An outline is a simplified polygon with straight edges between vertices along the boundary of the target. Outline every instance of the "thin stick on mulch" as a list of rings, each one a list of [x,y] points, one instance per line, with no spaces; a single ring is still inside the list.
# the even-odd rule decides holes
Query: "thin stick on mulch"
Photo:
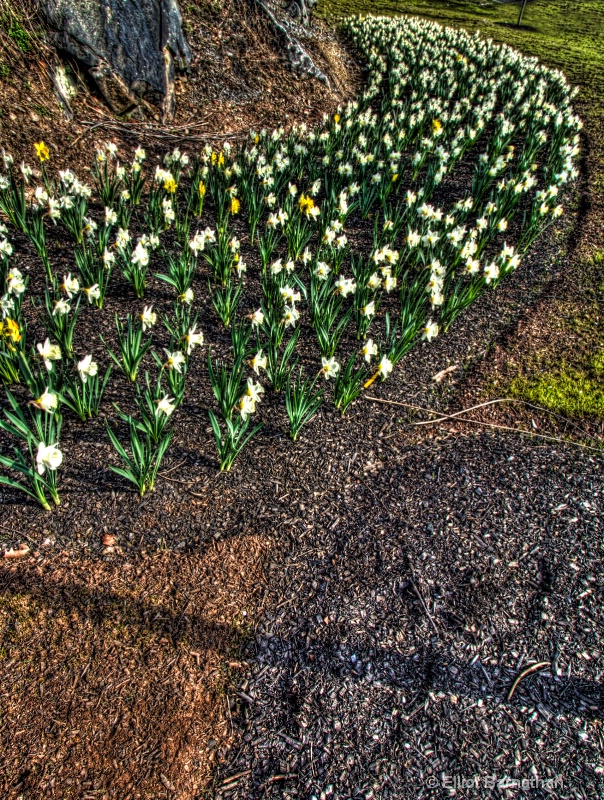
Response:
[[[507,697],[508,702],[511,700],[517,687],[522,680],[527,676],[542,669],[551,665],[552,663],[548,661],[536,663],[531,665],[518,675],[511,687]]]
[[[526,405],[530,405],[514,398],[499,398],[450,414],[410,404],[370,396],[366,396],[365,400],[407,408],[431,414],[437,417],[436,419],[411,423],[415,426],[435,424],[452,420],[466,423],[475,424],[494,429],[526,435],[548,441],[572,445],[595,452],[602,453],[602,447],[594,447],[569,439],[563,439],[549,435],[539,434],[528,430],[472,419],[461,416],[474,410],[498,403],[507,402],[514,402]],[[546,409],[539,409],[545,411]]]

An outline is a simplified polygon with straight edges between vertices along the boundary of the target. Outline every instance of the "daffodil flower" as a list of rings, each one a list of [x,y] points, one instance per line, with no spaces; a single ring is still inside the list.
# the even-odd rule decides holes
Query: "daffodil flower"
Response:
[[[371,301],[361,309],[362,316],[367,317],[371,317],[375,315],[375,302]]]
[[[190,355],[194,347],[203,345],[204,341],[204,334],[201,332],[197,333],[196,330],[197,325],[193,325],[189,330],[185,336],[184,339],[187,345],[187,355]]]
[[[282,319],[285,328],[290,327],[294,327],[299,319],[300,315],[299,311],[293,306],[285,306]]]
[[[39,442],[38,449],[36,456],[36,464],[38,474],[43,475],[46,470],[53,471],[57,470],[63,461],[63,455],[57,446],[53,444],[45,445],[44,442]]]
[[[171,352],[164,347],[164,352],[166,353],[167,359],[164,366],[168,369],[172,370],[172,369],[179,373],[182,373],[182,366],[186,360],[184,355],[182,352],[178,351]]]
[[[252,368],[257,375],[259,375],[259,370],[262,369],[266,370],[267,362],[267,357],[263,355],[262,349],[260,349],[253,357],[249,362],[250,367]]]
[[[194,291],[190,288],[183,293],[178,296],[179,301],[190,306],[194,299]]]
[[[34,143],[36,154],[42,164],[45,161],[50,159],[50,155],[49,150],[46,144],[42,140],[38,143]]]
[[[85,384],[89,377],[93,377],[97,375],[98,371],[98,364],[92,360],[92,355],[88,355],[78,362],[77,367],[81,381]]]
[[[237,407],[243,421],[244,421],[251,415],[255,412],[255,403],[253,399],[248,394],[244,394],[238,402]]]
[[[324,357],[322,359],[322,365],[321,372],[326,380],[330,378],[335,378],[340,370],[340,365],[334,357],[328,359]]]
[[[145,306],[143,311],[140,316],[142,324],[142,328],[143,332],[144,332],[155,324],[157,320],[157,314],[153,310],[153,306]]]
[[[351,279],[347,279],[342,277],[338,279],[335,283],[335,290],[340,293],[344,297],[348,296],[347,295],[356,291],[356,283]]]
[[[56,301],[54,307],[53,312],[53,316],[57,315],[62,316],[67,314],[71,311],[71,306],[67,300],[59,299],[61,300]]]
[[[117,221],[117,213],[112,209],[108,207],[105,207],[105,225],[108,227],[115,225]]]
[[[39,343],[36,346],[40,356],[44,359],[45,366],[48,371],[52,370],[53,366],[52,362],[62,359],[61,350],[59,345],[51,344],[49,338],[47,338],[43,344]]]
[[[154,414],[158,415],[161,413],[165,414],[167,418],[172,414],[175,408],[175,399],[170,397],[167,394],[162,398],[157,401],[157,407]]]
[[[247,379],[247,383],[246,394],[253,400],[254,404],[261,401],[261,396],[265,391],[263,386],[259,382],[255,383],[251,377]]]
[[[58,399],[57,395],[49,390],[48,386],[40,397],[30,403],[38,408],[48,413],[52,413],[58,408]]]
[[[116,246],[121,249],[125,248],[129,242],[131,238],[129,232],[126,230],[119,227],[116,236]]]
[[[485,280],[486,283],[489,284],[496,280],[499,276],[500,272],[500,267],[494,262],[492,262],[486,266],[484,270]]]
[[[149,254],[146,248],[140,241],[130,257],[131,263],[143,267],[149,264]]]
[[[425,325],[422,332],[422,339],[430,341],[438,335],[439,329],[438,324],[433,322],[430,318]]]
[[[370,363],[373,356],[377,355],[378,350],[372,339],[368,339],[364,345],[362,349],[363,355],[368,364]]]
[[[261,309],[259,309],[246,317],[251,320],[252,327],[257,327],[262,325],[264,320],[264,315]]]
[[[71,273],[67,274],[69,275],[63,277],[63,283],[61,287],[66,294],[69,299],[75,294],[79,291],[79,282],[76,278],[72,278]]]

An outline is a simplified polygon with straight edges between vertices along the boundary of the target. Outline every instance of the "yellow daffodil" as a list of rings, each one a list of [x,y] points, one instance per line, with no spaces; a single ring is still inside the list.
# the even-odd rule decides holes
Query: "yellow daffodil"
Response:
[[[34,144],[35,151],[37,156],[42,163],[45,161],[50,159],[50,155],[49,150],[46,144],[42,141]]]
[[[0,321],[0,335],[4,338],[9,339],[13,342],[19,342],[21,339],[21,334],[19,326],[17,322],[7,317],[4,321]]]
[[[314,200],[309,195],[302,194],[299,199],[300,212],[308,216],[311,214],[312,210],[315,206]]]

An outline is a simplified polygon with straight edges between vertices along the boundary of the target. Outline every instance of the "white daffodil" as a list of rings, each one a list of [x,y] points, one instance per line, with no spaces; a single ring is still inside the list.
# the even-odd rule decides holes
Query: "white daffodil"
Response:
[[[156,324],[157,318],[157,314],[153,310],[153,306],[145,306],[143,311],[140,316],[142,327],[143,333],[149,328]]]
[[[494,262],[489,263],[491,264],[486,265],[484,270],[485,282],[489,284],[498,279],[500,272],[500,267]]]
[[[43,359],[47,370],[50,371],[53,366],[52,362],[62,359],[61,350],[59,345],[51,344],[49,338],[47,338],[43,344],[39,343],[37,345],[37,349],[40,355]]]
[[[23,293],[26,287],[21,273],[17,268],[12,268],[8,273],[6,278],[7,284],[6,282],[7,293],[17,296]]]
[[[238,257],[235,262],[235,267],[238,277],[241,278],[243,274],[247,272],[247,266],[246,262],[242,259]]]
[[[45,445],[44,442],[39,442],[36,458],[37,472],[42,476],[46,470],[55,471],[61,465],[63,458],[63,454],[55,444]]]
[[[417,246],[421,240],[421,236],[417,231],[409,230],[406,240],[409,247],[413,248]]]
[[[257,327],[262,325],[264,320],[264,315],[261,309],[258,310],[247,316],[247,318],[251,320],[252,327]]]
[[[265,391],[263,386],[258,382],[254,382],[253,378],[249,377],[247,381],[246,395],[250,397],[253,400],[254,404],[261,401],[261,396]]]
[[[326,280],[331,270],[327,263],[319,261],[313,273],[319,280]]]
[[[105,224],[107,227],[115,225],[117,222],[118,217],[116,212],[112,209],[108,207],[105,207]]]
[[[204,342],[204,334],[201,332],[197,333],[196,330],[197,326],[193,325],[189,330],[185,336],[184,339],[187,345],[187,355],[190,355],[193,350],[194,346],[202,346]]]
[[[282,321],[285,327],[294,327],[299,319],[300,315],[299,311],[293,306],[285,306],[283,313]]]
[[[244,421],[251,415],[255,412],[255,403],[253,399],[247,393],[242,396],[237,405],[237,408],[240,414],[243,421]]]
[[[166,353],[167,359],[164,365],[167,369],[174,370],[179,373],[182,373],[182,367],[186,360],[184,355],[182,352],[178,351],[171,352],[164,347],[164,352]]]
[[[361,315],[369,318],[375,316],[375,302],[371,301],[361,309]]]
[[[137,265],[141,267],[147,266],[149,262],[149,254],[145,246],[140,242],[139,242],[130,257],[131,263]]]
[[[285,304],[293,305],[301,300],[301,296],[300,292],[295,292],[293,288],[289,286],[285,286],[280,288],[280,294]]]
[[[123,249],[127,246],[131,239],[129,231],[119,227],[116,236],[116,241],[115,243],[118,249]]]
[[[377,355],[378,351],[377,345],[373,341],[372,339],[368,339],[364,345],[362,349],[363,355],[368,364],[371,362],[372,357]]]
[[[188,305],[191,305],[194,299],[194,291],[190,288],[183,293],[178,296],[179,301]]]
[[[266,370],[267,362],[267,357],[263,355],[262,349],[257,352],[249,362],[250,367],[252,368],[257,375],[259,375],[259,370],[262,369]]]
[[[324,357],[322,359],[322,365],[321,372],[326,380],[330,378],[335,378],[340,370],[340,365],[334,357],[328,359]]]
[[[422,338],[425,340],[430,341],[438,335],[439,329],[438,324],[433,322],[430,318],[423,328],[423,333]]]
[[[351,279],[347,279],[342,277],[338,279],[335,283],[335,290],[345,297],[349,294],[354,293],[356,289],[356,283]]]
[[[158,415],[161,413],[165,414],[166,417],[169,417],[173,412],[175,408],[175,399],[166,395],[162,398],[157,401],[157,407],[154,414]]]
[[[4,319],[9,316],[14,312],[15,305],[13,297],[11,297],[8,293],[0,297],[0,310],[2,314],[2,318]]]
[[[88,355],[78,362],[77,367],[81,381],[85,384],[89,377],[93,377],[97,375],[98,371],[98,364],[92,360],[92,355]]]
[[[378,366],[378,371],[384,381],[393,370],[393,365],[391,361],[385,356],[381,360]]]
[[[66,276],[64,276],[63,281],[61,287],[66,294],[70,300],[79,290],[79,282],[76,278],[72,278],[71,272]]]
[[[58,399],[57,395],[49,390],[48,386],[40,397],[30,403],[38,408],[48,413],[54,412],[58,406]]]
[[[61,300],[56,301],[54,307],[53,312],[53,316],[62,316],[67,314],[71,311],[71,306],[67,300],[59,299]]]
[[[381,278],[377,272],[374,272],[370,277],[367,284],[368,288],[374,290],[378,289],[381,285]]]
[[[388,294],[397,287],[397,278],[388,273],[384,278],[384,289]]]
[[[196,256],[205,249],[206,237],[204,233],[197,232],[194,236],[189,242],[189,247],[194,254]]]

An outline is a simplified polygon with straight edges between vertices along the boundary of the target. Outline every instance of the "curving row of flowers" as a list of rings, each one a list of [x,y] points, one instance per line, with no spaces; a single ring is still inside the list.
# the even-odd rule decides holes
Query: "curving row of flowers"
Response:
[[[303,126],[251,134],[245,144],[216,151],[207,145],[194,159],[175,149],[154,169],[148,169],[145,150],[138,148],[131,163],[123,164],[113,142],[100,149],[86,183],[68,169],[51,175],[49,150],[43,142],[36,144],[39,169],[16,165],[6,152],[0,183],[0,207],[5,217],[0,244],[0,372],[9,401],[0,427],[17,441],[12,455],[0,455],[7,472],[0,482],[30,494],[46,508],[59,501],[57,478],[63,457],[60,440],[64,410],[84,421],[98,414],[112,371],[117,368],[134,384],[134,413],[119,412],[106,431],[121,463],[110,468],[135,485],[141,495],[152,488],[171,438],[173,416],[184,397],[194,349],[205,344],[194,294],[206,282],[217,319],[230,331],[230,352],[207,356],[207,372],[217,405],[209,414],[221,469],[229,469],[245,444],[262,427],[252,423],[266,386],[283,393],[293,440],[319,409],[332,380],[334,404],[342,412],[377,379],[386,380],[399,360],[419,341],[433,341],[470,304],[514,270],[531,244],[562,212],[560,193],[575,178],[581,123],[570,105],[573,94],[563,75],[505,46],[416,19],[361,18],[348,20],[345,28],[368,63],[368,84],[362,96],[312,131]],[[101,372],[93,355],[77,350],[77,323],[84,308],[89,305],[105,324],[104,303],[118,272],[140,304],[140,314],[115,315],[117,348],[104,343],[111,365]],[[29,276],[19,269],[8,224],[29,239],[44,269],[46,288],[38,297],[28,295]],[[46,236],[61,225],[73,241],[73,264],[60,280]],[[148,298],[153,276],[168,286],[174,302],[160,314]],[[310,331],[317,355],[314,369],[299,367],[302,330]],[[33,309],[48,331],[44,341],[32,341],[27,329]],[[154,346],[156,326],[163,326],[169,347]],[[18,401],[14,383],[27,388],[31,399]],[[456,167],[469,177],[460,191]],[[140,376],[143,359],[154,366]]]

